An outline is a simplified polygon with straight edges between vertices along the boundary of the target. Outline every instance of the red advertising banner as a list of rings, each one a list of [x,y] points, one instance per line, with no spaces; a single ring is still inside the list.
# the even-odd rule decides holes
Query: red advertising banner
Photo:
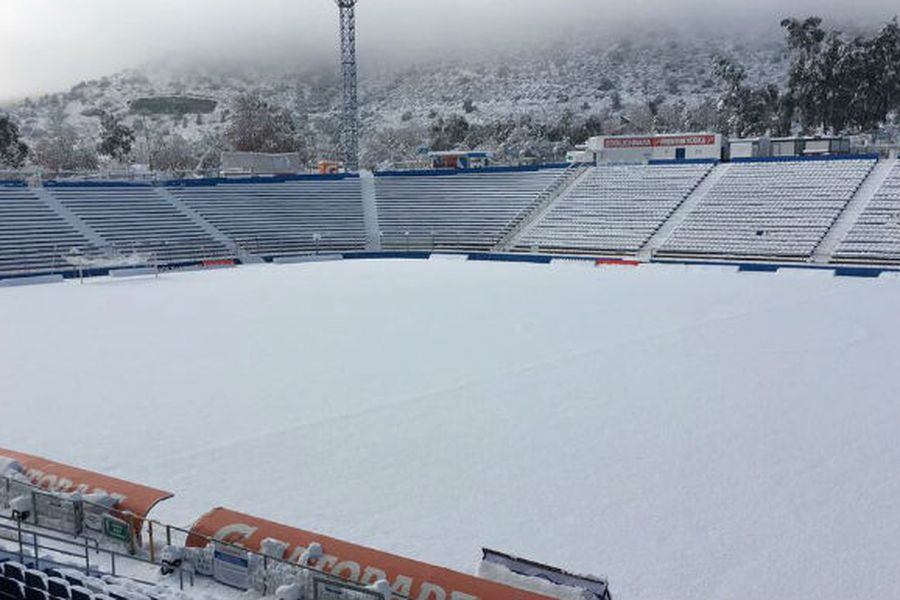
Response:
[[[717,136],[709,134],[694,135],[658,136],[636,137],[610,138],[604,139],[604,147],[611,149],[644,148],[657,147],[671,147],[715,145]]]
[[[369,585],[381,579],[389,581],[395,594],[418,600],[549,600],[546,596],[513,588],[502,584],[318,534],[283,525],[223,508],[217,508],[202,516],[193,526],[187,541],[188,546],[203,547],[210,538],[242,546],[248,550],[259,551],[261,541],[266,538],[273,538],[289,544],[285,559],[295,563],[310,544],[317,543],[323,547],[324,556],[311,564],[315,569],[363,585]]]
[[[55,462],[36,456],[0,448],[0,456],[16,460],[23,466],[26,476],[37,486],[50,491],[71,493],[75,492],[90,493],[98,491],[107,493],[117,500],[116,509],[122,511],[128,511],[140,517],[145,517],[156,504],[173,496],[170,492],[156,489]]]
[[[210,260],[203,260],[203,267],[207,268],[216,267],[222,267],[235,266],[237,262],[233,259],[214,259]]]
[[[628,138],[606,138],[604,141],[604,147],[614,149],[639,148],[645,147],[647,148],[652,147],[654,138],[650,137],[630,137]]]
[[[653,146],[658,147],[693,146],[715,145],[716,141],[716,135],[689,135],[687,136],[662,136],[654,138]]]

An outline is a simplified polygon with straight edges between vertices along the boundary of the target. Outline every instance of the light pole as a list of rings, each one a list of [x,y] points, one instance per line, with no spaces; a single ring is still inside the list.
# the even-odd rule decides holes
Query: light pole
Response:
[[[340,26],[341,54],[343,89],[343,112],[341,138],[342,159],[346,170],[352,172],[358,171],[359,163],[359,128],[358,105],[358,86],[356,52],[356,39],[355,6],[358,0],[334,0],[340,11]]]

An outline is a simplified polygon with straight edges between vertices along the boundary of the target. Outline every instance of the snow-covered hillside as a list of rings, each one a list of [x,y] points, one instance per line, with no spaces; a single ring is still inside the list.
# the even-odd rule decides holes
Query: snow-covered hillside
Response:
[[[899,588],[900,524],[897,518],[900,406],[895,400],[900,364],[900,326],[896,318],[900,279],[853,280],[811,270],[749,275],[708,267],[646,266],[631,270],[436,261],[372,261],[283,266],[269,265],[132,280],[96,280],[0,291],[0,314],[6,315],[0,345],[0,444],[177,491],[177,498],[158,507],[158,517],[185,524],[212,506],[221,505],[471,572],[484,545],[609,578],[617,600],[791,598],[801,600],[891,598]]]
[[[645,130],[655,126],[682,129],[702,126],[703,111],[689,116],[688,110],[714,101],[719,92],[711,74],[711,58],[719,54],[736,58],[748,67],[751,81],[781,81],[787,67],[784,47],[775,30],[741,39],[723,35],[697,38],[684,33],[655,31],[616,39],[579,37],[556,43],[462,57],[410,59],[407,66],[387,65],[362,55],[361,72],[362,151],[365,162],[413,157],[417,147],[428,143],[429,129],[441,119],[460,114],[471,124],[490,127],[471,142],[516,158],[523,154],[560,155],[574,143],[546,131],[560,124],[567,113],[575,123],[593,118],[610,130]],[[289,109],[309,140],[311,155],[325,156],[333,152],[338,131],[339,81],[336,63],[288,71],[279,68],[194,65],[188,67],[146,66],[77,85],[68,91],[26,100],[10,108],[26,140],[33,143],[62,119],[85,137],[97,136],[100,111],[121,115],[138,133],[175,134],[201,145],[212,146],[223,134],[231,98],[242,93],[258,93],[272,104]],[[215,100],[216,108],[209,113],[170,111],[152,115],[136,113],[130,103],[140,99],[174,95]]]

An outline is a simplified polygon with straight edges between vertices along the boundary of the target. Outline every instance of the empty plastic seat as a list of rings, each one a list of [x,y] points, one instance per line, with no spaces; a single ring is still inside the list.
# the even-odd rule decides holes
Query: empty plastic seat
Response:
[[[51,597],[63,600],[70,600],[71,596],[70,589],[70,585],[68,581],[60,577],[48,577],[48,592]]]
[[[71,596],[71,600],[94,600],[94,594],[88,589],[84,587],[78,586],[72,586],[70,589]]]
[[[168,200],[157,188],[147,185],[137,185],[93,186],[89,184],[48,184],[47,191],[102,238],[107,245],[124,253],[138,253],[147,256],[147,262],[155,264],[175,264],[230,257],[234,254],[199,224]]]
[[[854,159],[850,160],[802,160],[783,162],[734,163],[728,166],[726,171],[658,252],[662,256],[696,256],[804,260],[810,257],[847,206],[875,165],[875,160]]]
[[[25,600],[49,600],[49,596],[46,591],[26,586],[25,591]]]
[[[0,579],[0,595],[11,600],[25,600],[25,587],[23,583],[10,577],[2,576]]]
[[[20,275],[65,270],[69,267],[61,257],[71,249],[87,244],[88,240],[53,210],[30,189],[22,185],[0,184],[0,275]]]
[[[900,263],[900,162],[896,162],[884,181],[847,235],[841,242],[834,254],[834,260],[838,262],[847,262],[891,264]]]
[[[593,168],[571,189],[555,202],[549,210],[520,236],[515,247],[520,250],[538,249],[551,252],[587,252],[621,254],[636,254],[709,173],[713,165],[711,164],[598,166]]]
[[[366,238],[360,179],[356,177],[339,178],[299,178],[295,180],[268,182],[205,182],[188,185],[174,185],[167,188],[167,192],[233,240],[243,251],[266,257],[363,250]]]
[[[8,561],[3,564],[3,572],[6,577],[24,583],[25,581],[25,573],[27,569],[25,565],[14,561]]]
[[[27,569],[24,574],[24,581],[26,586],[40,590],[47,591],[47,575],[43,572],[31,569]]]
[[[382,248],[388,250],[435,250],[488,251],[512,230],[539,204],[544,193],[560,180],[564,172],[560,169],[546,169],[537,171],[499,172],[485,172],[410,176],[386,175],[375,177]]]

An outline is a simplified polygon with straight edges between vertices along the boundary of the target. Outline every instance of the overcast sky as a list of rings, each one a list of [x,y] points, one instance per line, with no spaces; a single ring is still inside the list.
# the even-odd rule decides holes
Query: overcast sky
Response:
[[[332,0],[0,0],[0,100],[43,92],[63,90],[77,82],[152,61],[172,58],[187,63],[214,60],[231,60],[241,56],[288,56],[300,62],[331,56],[336,52],[336,9]],[[360,47],[371,57],[414,56],[436,51],[474,47],[485,39],[518,41],[563,35],[571,26],[594,22],[599,33],[608,28],[620,33],[645,22],[668,23],[700,30],[734,23],[776,26],[782,16],[816,14],[846,20],[885,21],[900,10],[896,0],[623,0],[459,0],[430,2],[426,0],[360,0],[358,15]]]

